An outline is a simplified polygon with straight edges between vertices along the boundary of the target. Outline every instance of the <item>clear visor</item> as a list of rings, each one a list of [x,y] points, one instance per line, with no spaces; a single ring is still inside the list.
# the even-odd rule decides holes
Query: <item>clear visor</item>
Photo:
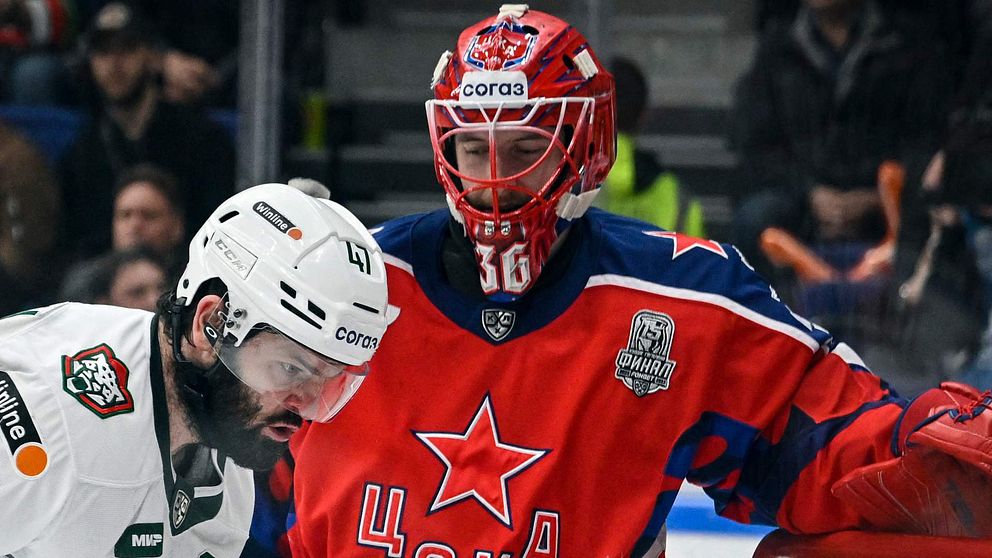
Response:
[[[206,327],[206,335],[213,340],[214,351],[222,362],[239,380],[259,394],[263,401],[278,401],[281,405],[305,419],[318,422],[327,422],[339,412],[357,391],[367,375],[368,363],[356,366],[344,364],[319,354],[294,341],[281,332],[267,325],[254,326],[245,336],[240,345],[236,345],[236,338],[232,335],[218,335],[216,327],[236,327],[236,322],[227,319],[226,299],[211,317],[209,324],[225,324]]]

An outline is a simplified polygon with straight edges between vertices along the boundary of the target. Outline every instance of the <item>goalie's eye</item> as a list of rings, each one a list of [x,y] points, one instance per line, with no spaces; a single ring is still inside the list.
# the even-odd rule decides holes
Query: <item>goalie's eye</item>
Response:
[[[471,156],[475,157],[480,156],[487,156],[489,152],[489,146],[488,141],[468,140],[466,141],[460,141],[456,143],[456,147],[459,153],[463,155]]]

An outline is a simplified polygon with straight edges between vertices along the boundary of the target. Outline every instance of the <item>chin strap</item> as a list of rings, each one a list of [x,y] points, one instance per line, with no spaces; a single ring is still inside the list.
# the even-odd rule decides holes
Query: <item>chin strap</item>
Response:
[[[168,310],[172,335],[171,336],[173,356],[176,363],[183,363],[190,362],[182,355],[181,346],[181,337],[179,333],[182,331],[181,320],[181,312],[185,304],[185,297],[173,300]]]
[[[197,368],[201,373],[193,375],[185,374],[180,387],[188,396],[188,403],[196,407],[196,411],[205,412],[208,408],[212,392],[212,387],[208,381],[222,365],[219,356],[212,366],[205,370]],[[181,313],[185,305],[185,298],[180,298],[173,301],[168,310],[172,333],[171,337],[173,357],[176,364],[183,363],[191,364],[191,361],[182,354],[181,344],[183,338],[182,334]],[[204,333],[213,344],[217,338],[217,332],[209,324],[204,326]]]

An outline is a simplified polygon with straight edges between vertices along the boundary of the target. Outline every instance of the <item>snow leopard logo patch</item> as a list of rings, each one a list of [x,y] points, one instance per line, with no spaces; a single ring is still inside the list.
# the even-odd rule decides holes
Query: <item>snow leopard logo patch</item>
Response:
[[[129,373],[127,366],[116,357],[112,349],[106,343],[95,347],[81,351],[74,355],[62,357],[63,384],[64,390],[101,418],[106,418],[119,414],[133,412],[134,406],[132,397],[127,388]]]

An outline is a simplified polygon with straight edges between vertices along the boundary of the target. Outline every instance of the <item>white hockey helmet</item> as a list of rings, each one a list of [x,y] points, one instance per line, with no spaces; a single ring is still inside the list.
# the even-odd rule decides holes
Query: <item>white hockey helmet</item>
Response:
[[[298,403],[291,409],[310,420],[325,421],[338,412],[356,390],[389,322],[385,268],[380,248],[361,222],[342,206],[327,199],[314,198],[289,185],[270,183],[249,188],[227,199],[211,215],[190,243],[189,262],[176,288],[177,303],[190,306],[200,286],[214,278],[222,280],[228,291],[218,317],[215,350],[226,366],[245,383],[262,393],[283,387],[291,380],[258,379],[258,373],[248,374],[233,357],[253,332],[261,328],[281,335],[329,362],[336,374],[349,379],[342,385],[309,389],[323,401]]]

